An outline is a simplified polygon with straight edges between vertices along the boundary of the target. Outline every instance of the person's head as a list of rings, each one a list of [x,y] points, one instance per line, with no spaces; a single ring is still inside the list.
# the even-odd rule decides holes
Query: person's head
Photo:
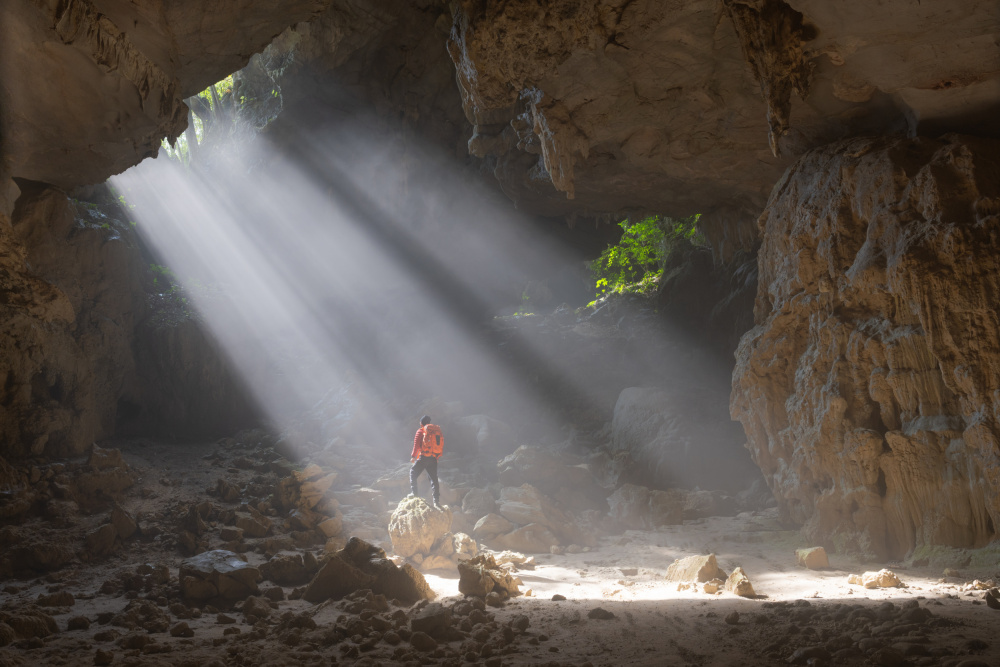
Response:
[[[420,422],[421,426],[426,425],[431,423],[431,417],[427,415],[425,415],[421,418]]]

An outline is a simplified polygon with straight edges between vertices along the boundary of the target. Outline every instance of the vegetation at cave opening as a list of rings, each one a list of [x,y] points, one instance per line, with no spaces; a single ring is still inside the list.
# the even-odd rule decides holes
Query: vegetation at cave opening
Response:
[[[677,246],[682,243],[702,244],[703,240],[697,229],[700,213],[678,220],[663,216],[648,216],[639,220],[624,219],[619,224],[623,231],[618,243],[607,247],[597,259],[591,262],[590,269],[594,279],[597,298],[613,293],[649,294],[656,291],[666,260]]]

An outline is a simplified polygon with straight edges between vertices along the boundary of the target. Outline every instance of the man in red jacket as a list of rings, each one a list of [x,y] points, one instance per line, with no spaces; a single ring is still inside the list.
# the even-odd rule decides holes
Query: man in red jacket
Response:
[[[440,509],[440,491],[437,470],[437,464],[443,448],[443,441],[440,427],[431,423],[431,418],[426,415],[421,418],[421,427],[415,432],[413,448],[411,455],[410,484],[412,493],[407,497],[414,497],[418,495],[417,479],[422,471],[426,470],[431,481],[434,508]]]

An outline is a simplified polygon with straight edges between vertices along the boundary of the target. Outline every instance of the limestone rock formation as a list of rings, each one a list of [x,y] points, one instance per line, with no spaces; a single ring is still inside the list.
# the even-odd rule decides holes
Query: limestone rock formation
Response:
[[[0,6],[0,110],[0,134],[5,138],[0,180],[4,188],[10,176],[45,182],[61,187],[98,183],[147,157],[156,155],[163,137],[176,138],[186,127],[187,111],[182,100],[241,67],[252,53],[262,48],[289,25],[312,17],[329,3],[319,0],[287,0],[280,2],[241,1],[223,4],[212,2],[173,2],[163,6],[147,1],[124,3],[96,0],[44,3],[17,0]]]
[[[752,455],[774,492],[784,516],[802,525],[813,541],[882,558],[899,558],[919,544],[977,547],[995,539],[1000,515],[1000,403],[1000,329],[997,305],[1000,292],[1000,171],[997,141],[952,135],[937,139],[869,138],[846,140],[807,154],[782,178],[761,218],[760,276],[755,327],[742,339],[733,378],[732,415],[743,423]]]
[[[715,553],[704,556],[692,556],[674,561],[669,567],[665,576],[668,581],[687,582],[707,582],[717,579],[725,580],[728,578],[726,574],[718,565]]]
[[[449,509],[436,509],[420,497],[402,499],[393,512],[389,524],[389,533],[395,554],[404,558],[419,554],[426,555],[430,553],[433,545],[450,530],[453,515]]]
[[[729,421],[710,388],[686,385],[670,389],[633,387],[622,390],[615,407],[612,429],[612,449],[629,454],[636,467],[631,478],[642,480],[648,485],[712,488],[723,488],[735,491],[748,486],[758,474],[743,446],[744,435],[738,425]]]

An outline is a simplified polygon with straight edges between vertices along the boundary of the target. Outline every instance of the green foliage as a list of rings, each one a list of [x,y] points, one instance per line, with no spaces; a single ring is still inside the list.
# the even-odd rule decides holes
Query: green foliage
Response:
[[[700,214],[679,220],[658,216],[650,216],[637,221],[624,220],[618,224],[623,231],[620,241],[608,247],[590,266],[594,279],[598,298],[608,293],[629,293],[648,294],[656,289],[666,260],[677,245],[683,242],[700,243],[702,239],[696,230]]]

